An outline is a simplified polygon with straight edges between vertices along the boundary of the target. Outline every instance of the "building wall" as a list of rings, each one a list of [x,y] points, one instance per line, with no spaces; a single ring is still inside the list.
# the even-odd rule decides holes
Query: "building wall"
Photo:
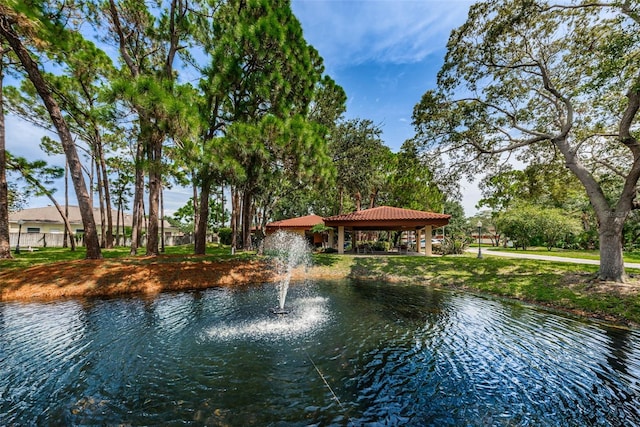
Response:
[[[51,247],[63,247],[63,243],[64,233],[25,233],[24,225],[20,236],[20,248],[26,250],[30,247],[32,248]],[[193,235],[181,236],[171,236],[167,235],[165,238],[165,246],[174,246],[193,243]],[[18,242],[18,232],[17,231],[10,233],[10,244],[12,248],[15,248]],[[146,245],[146,236],[142,236],[141,246]],[[131,242],[129,238],[127,238],[126,242],[120,246],[129,246]],[[79,236],[76,241],[79,246],[83,244],[82,240]]]
[[[25,221],[20,228],[15,222],[10,224],[10,232],[17,234],[21,229],[21,235],[23,236],[29,234],[57,234],[64,235],[64,224],[60,223],[52,223],[32,221]],[[177,228],[165,226],[165,236],[177,236],[182,234]],[[71,223],[71,230],[75,233],[83,233],[83,228],[82,224],[75,224]],[[97,234],[101,235],[101,228],[100,224],[96,224]],[[115,232],[115,222],[112,230]],[[120,230],[122,230],[122,226],[120,226]]]

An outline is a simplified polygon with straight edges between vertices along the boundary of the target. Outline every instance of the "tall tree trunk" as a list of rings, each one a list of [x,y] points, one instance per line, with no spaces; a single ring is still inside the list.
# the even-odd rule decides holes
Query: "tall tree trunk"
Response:
[[[121,211],[120,213],[121,217],[122,245],[126,247],[126,236],[125,217],[124,206],[121,202]]]
[[[220,194],[221,206],[220,211],[221,217],[220,221],[221,225],[220,226],[221,228],[226,226],[225,215],[225,202],[224,189],[224,185],[222,185],[220,189]]]
[[[139,204],[140,202],[140,208],[138,212],[139,217],[138,220],[138,234],[139,236],[143,236],[143,230],[146,233],[148,229],[147,222],[147,216],[143,198],[141,198]],[[142,247],[141,240],[139,242],[139,246],[137,247]]]
[[[597,276],[601,280],[620,282],[626,281],[627,277],[625,272],[623,256],[622,229],[624,222],[624,218],[618,218],[613,215],[600,223],[599,230],[600,252],[600,268]]]
[[[4,55],[7,51],[4,49],[0,51],[0,259],[8,259],[12,258],[10,245],[9,211],[8,204],[9,196],[8,185],[6,177],[6,146],[5,119],[3,103]]]
[[[118,200],[116,211],[116,218],[115,239],[115,245],[118,246],[120,245],[120,226],[119,228],[120,222],[120,212],[122,208],[122,203]],[[124,224],[123,227],[124,229]]]
[[[374,189],[370,194],[370,199],[369,208],[371,209],[375,207],[378,193],[379,190],[378,189]]]
[[[143,157],[143,145],[141,141],[138,141],[136,149],[135,170],[134,195],[132,214],[132,226],[130,252],[130,255],[136,255],[139,246],[141,226],[140,225],[142,200],[143,196],[144,188]]]
[[[92,207],[94,206],[94,182],[95,176],[94,167],[95,159],[92,157],[90,157],[90,166],[88,172],[88,177],[89,181],[88,186],[89,191],[88,192],[89,198],[89,202]]]
[[[165,252],[165,241],[164,218],[164,207],[163,190],[163,186],[161,185],[159,196],[160,196],[160,222],[159,220],[160,228],[160,252],[163,253]]]
[[[64,186],[65,208],[65,215],[68,219],[69,211],[69,188],[68,184],[69,172],[68,164],[65,160],[65,167]],[[68,247],[68,239],[74,239],[65,226],[63,238],[63,247],[66,248]]]
[[[63,115],[58,105],[41,73],[37,63],[33,61],[28,51],[17,34],[12,29],[10,19],[6,16],[0,16],[0,33],[7,41],[20,61],[44,104],[56,129],[66,156],[75,190],[83,223],[87,259],[100,259],[102,256],[89,194],[82,171],[82,165],[71,134]]]
[[[626,278],[622,253],[623,229],[624,223],[631,210],[636,192],[636,187],[640,173],[640,148],[635,139],[627,142],[633,153],[635,159],[630,171],[625,180],[622,192],[618,200],[616,207],[612,209],[600,185],[581,162],[574,150],[570,150],[565,138],[554,140],[554,144],[559,148],[566,160],[566,165],[576,176],[585,188],[588,197],[598,219],[598,230],[600,241],[600,267],[598,275],[600,280],[619,282],[624,282]],[[636,97],[634,109],[636,112],[640,101],[640,97]],[[621,129],[620,134],[624,136],[625,132]],[[635,112],[631,115],[635,116]]]
[[[113,232],[113,225],[112,210],[110,188],[109,182],[110,182],[105,159],[102,139],[98,131],[96,134],[96,150],[98,170],[98,176],[102,177],[101,181],[104,194],[104,202],[106,214],[106,228],[104,233],[105,239],[105,247],[109,249],[113,248],[114,241]]]
[[[248,250],[252,249],[251,231],[252,217],[252,201],[251,192],[245,189],[242,199],[242,225],[243,249]]]
[[[162,178],[162,165],[161,161],[163,136],[157,132],[153,132],[148,152],[149,172],[149,206],[147,242],[146,251],[146,255],[153,255],[155,256],[159,254],[159,232],[158,228],[159,222],[159,196]]]
[[[231,221],[232,236],[232,240],[231,245],[233,250],[237,249],[238,245],[237,239],[238,233],[239,214],[240,206],[240,202],[239,189],[232,187],[231,190],[231,195],[232,209],[230,221]]]
[[[195,255],[204,255],[206,251],[207,220],[209,216],[209,200],[211,188],[211,181],[208,179],[203,180],[200,194],[199,207],[199,211],[197,215],[198,221],[196,224],[195,234],[194,251]]]
[[[100,219],[101,228],[100,233],[100,239],[101,247],[105,249],[106,243],[106,223],[105,204],[103,187],[102,176],[99,170],[97,170],[97,185],[99,205]],[[99,166],[97,162],[95,162],[96,170]]]
[[[194,215],[193,219],[194,229],[194,236],[196,231],[197,225],[199,221],[199,210],[198,205],[199,207],[198,200],[199,196],[198,195],[198,189],[196,184],[195,183],[195,178],[191,181],[195,184],[192,184],[192,189],[193,193],[192,198],[193,211]]]

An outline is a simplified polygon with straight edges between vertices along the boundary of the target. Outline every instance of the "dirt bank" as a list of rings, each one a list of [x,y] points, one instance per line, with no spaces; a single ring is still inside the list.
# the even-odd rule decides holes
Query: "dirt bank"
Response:
[[[82,260],[39,265],[25,269],[4,271],[0,273],[0,301],[21,300],[21,301],[53,299],[67,297],[101,297],[140,293],[151,294],[159,292],[206,288],[220,286],[241,286],[275,280],[271,270],[264,262],[257,260],[204,261],[196,258],[186,260],[182,256],[177,263],[169,257],[155,259],[138,257],[133,259]]]

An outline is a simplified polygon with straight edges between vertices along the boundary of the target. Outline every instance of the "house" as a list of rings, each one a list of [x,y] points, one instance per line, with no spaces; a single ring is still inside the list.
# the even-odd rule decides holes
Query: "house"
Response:
[[[315,225],[324,224],[323,217],[316,215],[309,215],[305,216],[277,221],[266,224],[265,231],[267,236],[280,230],[284,230],[305,236],[314,246],[320,246],[323,242],[323,236],[319,233],[312,233],[311,230]]]
[[[17,243],[18,234],[20,234],[20,246],[62,246],[62,239],[65,229],[64,223],[60,214],[54,206],[31,208],[9,213],[9,223],[12,245]],[[73,234],[80,237],[84,231],[79,206],[68,206],[68,218]],[[163,219],[165,238],[182,236],[182,232]],[[98,234],[101,235],[101,217],[99,208],[94,208],[93,213]],[[124,213],[124,227],[132,227],[132,214]],[[113,233],[116,233],[115,227],[117,222],[115,209],[112,213],[113,221]],[[120,232],[122,232],[122,217],[120,223]]]

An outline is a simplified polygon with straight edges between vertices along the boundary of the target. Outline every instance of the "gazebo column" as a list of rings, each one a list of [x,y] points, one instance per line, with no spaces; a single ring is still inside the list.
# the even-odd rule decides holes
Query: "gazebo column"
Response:
[[[344,254],[344,245],[345,239],[344,226],[338,226],[338,253],[340,254]]]
[[[330,248],[334,248],[335,237],[335,233],[333,228],[331,228],[328,233],[328,247]]]
[[[424,229],[425,235],[425,256],[432,256],[432,244],[431,239],[432,231],[432,227],[431,225],[427,225]]]

